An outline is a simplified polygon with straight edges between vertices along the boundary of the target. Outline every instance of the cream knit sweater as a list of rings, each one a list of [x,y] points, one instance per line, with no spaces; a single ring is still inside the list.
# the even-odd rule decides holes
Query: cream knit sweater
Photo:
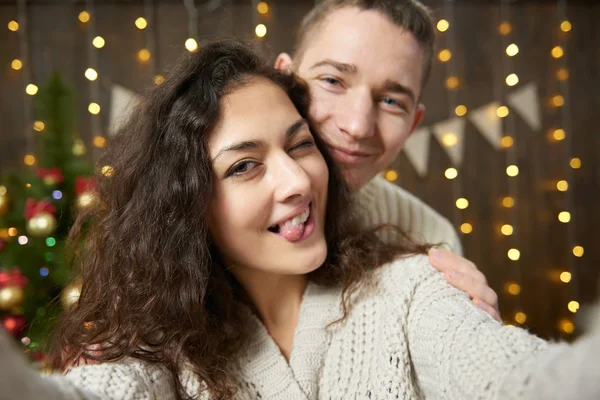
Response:
[[[371,283],[362,287],[352,299],[352,308],[344,321],[327,328],[340,314],[340,288],[324,288],[311,282],[304,294],[289,364],[259,320],[251,316],[252,340],[231,366],[230,375],[239,391],[236,398],[241,399],[457,399],[600,399],[600,337],[598,331],[574,345],[549,344],[519,328],[503,326],[472,304],[466,295],[447,284],[442,275],[430,266],[425,255],[398,260],[379,269]],[[27,369],[19,353],[7,351],[6,337],[0,347],[3,355],[0,361],[0,398],[31,399],[173,399],[170,375],[161,367],[131,360],[116,364],[88,365],[76,368],[65,376],[41,377]],[[196,394],[201,383],[187,371],[181,378],[189,395]]]

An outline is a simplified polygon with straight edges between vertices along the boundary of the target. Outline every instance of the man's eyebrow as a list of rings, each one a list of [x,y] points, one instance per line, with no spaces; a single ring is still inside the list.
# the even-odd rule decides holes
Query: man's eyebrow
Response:
[[[255,149],[266,146],[266,142],[263,140],[252,140],[250,141],[244,141],[232,144],[225,147],[221,149],[217,155],[212,159],[213,163],[219,156],[226,152],[235,151],[242,151],[250,149]],[[298,131],[299,133],[300,128],[306,125],[306,121],[303,117],[290,125],[287,129],[285,133],[286,139],[293,137]]]
[[[343,73],[354,74],[357,72],[357,67],[354,65],[335,61],[331,59],[326,59],[316,63],[309,68],[312,69],[317,68],[323,66],[331,66],[335,68],[339,71]]]
[[[395,81],[389,80],[387,80],[384,84],[384,90],[401,94],[404,94],[408,96],[414,104],[416,97],[414,93],[410,88],[399,83]]]

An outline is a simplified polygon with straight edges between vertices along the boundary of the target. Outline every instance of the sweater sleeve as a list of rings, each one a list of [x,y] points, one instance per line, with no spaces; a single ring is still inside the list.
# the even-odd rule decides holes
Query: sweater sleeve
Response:
[[[592,400],[600,398],[600,360],[596,357],[600,350],[600,336],[597,329],[583,340],[577,341],[573,346],[559,343],[548,343],[520,328],[501,325],[486,313],[475,307],[466,295],[446,283],[442,275],[429,265],[426,257],[416,257],[417,264],[404,277],[412,280],[414,290],[411,294],[408,306],[407,328],[410,356],[418,384],[426,398],[445,399],[564,399]]]
[[[42,376],[28,366],[24,358],[11,343],[11,339],[2,332],[0,332],[0,389],[0,399],[10,399],[31,400],[35,399],[58,400],[87,400],[110,399],[137,400],[172,399],[171,385],[160,368],[156,366],[147,366],[137,361],[89,365],[74,368],[66,375],[55,374],[46,376]]]
[[[376,177],[356,193],[355,198],[361,209],[361,218],[365,227],[375,227],[385,224],[392,224],[400,228],[414,240],[427,243],[444,245],[457,254],[462,255],[462,247],[457,232],[449,221],[425,203],[410,193],[396,185],[386,181],[380,177]],[[389,240],[384,234],[383,240]]]

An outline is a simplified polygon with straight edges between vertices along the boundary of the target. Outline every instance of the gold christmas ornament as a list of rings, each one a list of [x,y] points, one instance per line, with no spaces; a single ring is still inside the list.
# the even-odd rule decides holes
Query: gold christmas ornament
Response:
[[[27,223],[27,229],[30,234],[34,236],[39,237],[48,236],[54,232],[57,226],[57,221],[55,217],[51,214],[47,212],[41,212],[30,219]]]
[[[97,200],[97,198],[94,192],[92,191],[86,191],[77,197],[75,202],[76,206],[79,211],[82,211],[94,205]]]
[[[81,156],[85,154],[86,152],[86,147],[84,143],[81,139],[76,139],[73,145],[72,150],[73,155],[77,156]]]
[[[0,309],[7,311],[19,306],[23,302],[24,296],[23,289],[17,286],[8,286],[0,290]]]
[[[62,291],[60,296],[61,302],[64,308],[68,308],[74,305],[78,300],[80,296],[81,292],[81,283],[78,279],[68,284]]]

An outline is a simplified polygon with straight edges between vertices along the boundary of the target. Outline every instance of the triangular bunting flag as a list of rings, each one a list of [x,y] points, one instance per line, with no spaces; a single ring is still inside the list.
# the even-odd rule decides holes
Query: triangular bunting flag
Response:
[[[466,122],[464,118],[455,117],[437,124],[433,126],[433,130],[436,137],[439,142],[445,150],[455,166],[460,166],[463,158],[464,144],[464,130]]]
[[[111,91],[111,104],[109,118],[108,135],[112,136],[117,133],[118,130],[122,123],[126,121],[132,111],[137,105],[140,102],[136,93],[120,85],[113,85]]]
[[[507,96],[507,100],[509,104],[523,119],[535,131],[539,131],[541,128],[541,123],[540,106],[536,87],[535,83],[530,83],[512,93]]]
[[[404,145],[403,150],[407,157],[407,158],[414,168],[417,173],[420,177],[425,177],[428,172],[428,165],[430,141],[430,137],[431,135],[428,128],[420,128],[413,132]]]
[[[494,102],[478,108],[468,114],[468,118],[495,149],[500,148],[501,140],[503,135],[501,118],[497,114],[497,110],[500,105],[498,102]]]

